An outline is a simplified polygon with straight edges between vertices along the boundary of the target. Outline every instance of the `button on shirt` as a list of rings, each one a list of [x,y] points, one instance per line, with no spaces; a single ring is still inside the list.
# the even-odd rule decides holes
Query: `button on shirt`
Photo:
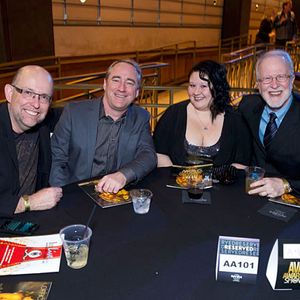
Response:
[[[272,111],[273,112],[275,113],[277,118],[276,119],[275,121],[278,129],[282,121],[290,107],[292,103],[292,95],[288,101],[288,103],[278,110],[277,111],[273,111],[266,105],[263,111],[262,116],[260,121],[259,130],[259,137],[262,144],[263,144],[264,135],[265,133],[266,127],[269,121],[269,115]]]
[[[102,112],[99,117],[97,131],[97,136],[95,153],[92,168],[92,177],[101,176],[112,173],[117,171],[117,158],[119,139],[120,133],[122,129],[125,120],[126,114],[124,114],[119,120],[115,121],[109,116],[105,116],[103,105],[101,102],[100,112]]]

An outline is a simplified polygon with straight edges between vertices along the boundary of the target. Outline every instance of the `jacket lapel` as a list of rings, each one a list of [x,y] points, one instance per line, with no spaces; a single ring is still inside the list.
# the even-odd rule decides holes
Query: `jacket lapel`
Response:
[[[15,142],[11,125],[11,123],[8,111],[7,103],[6,103],[0,106],[0,118],[1,134],[3,135],[3,139],[8,149],[10,158],[12,159],[14,166],[18,173],[18,165],[16,149]]]
[[[265,149],[263,144],[261,142],[259,136],[259,128],[261,117],[264,107],[265,106],[264,101],[260,101],[262,102],[259,102],[254,106],[252,111],[253,117],[252,116],[253,122],[249,125],[251,126],[251,130],[253,134],[253,136],[256,141],[256,143],[263,152],[265,153]]]
[[[85,118],[86,118],[87,122],[87,132],[84,133],[86,139],[87,151],[87,165],[88,163],[87,169],[89,173],[89,177],[93,176],[92,175],[92,167],[95,154],[96,145],[97,137],[97,130],[99,117],[100,109],[100,101],[102,101],[102,98],[99,102],[99,99],[96,99],[92,101],[92,105],[87,109],[89,109]],[[83,138],[84,136],[80,137]]]
[[[134,113],[132,107],[132,105],[130,105],[126,113],[125,123],[123,128],[121,131],[119,139],[118,151],[117,160],[117,168],[119,169],[122,164],[125,157],[124,154],[124,149],[126,149],[126,146],[130,141],[131,132],[134,127],[134,117],[133,119]]]
[[[274,144],[280,143],[285,141],[286,139],[286,133],[292,131],[296,130],[298,131],[299,130],[298,126],[299,124],[300,110],[300,101],[299,97],[293,96],[293,101],[290,108],[287,112],[282,121],[272,141],[274,141]],[[272,142],[271,144],[271,149],[272,147]]]

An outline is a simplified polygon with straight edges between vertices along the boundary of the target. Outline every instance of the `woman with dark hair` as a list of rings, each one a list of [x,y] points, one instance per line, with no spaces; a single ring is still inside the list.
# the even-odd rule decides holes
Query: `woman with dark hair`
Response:
[[[184,165],[188,163],[188,157],[195,157],[208,158],[212,160],[215,166],[228,165],[236,163],[248,165],[250,161],[251,149],[250,136],[247,127],[239,114],[233,110],[230,104],[229,87],[226,77],[226,70],[224,66],[211,60],[207,60],[199,63],[194,66],[190,72],[188,90],[189,100],[184,101],[173,105],[169,107],[159,121],[154,132],[154,141],[158,158],[158,167],[172,166],[174,164]]]

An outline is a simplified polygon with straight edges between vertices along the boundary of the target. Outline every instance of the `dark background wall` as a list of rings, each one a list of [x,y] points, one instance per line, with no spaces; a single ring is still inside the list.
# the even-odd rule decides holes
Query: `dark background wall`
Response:
[[[294,0],[293,3],[293,10],[295,14],[297,23],[298,25],[298,32],[300,29],[300,1],[298,0]]]
[[[48,56],[54,55],[54,40],[52,14],[52,0],[0,0],[0,62],[5,62],[14,60],[18,60],[36,57]]]
[[[221,35],[222,39],[239,36],[244,34],[248,34],[250,14],[251,4],[251,0],[242,0],[238,1],[228,0],[224,0],[223,11],[223,15],[222,30]]]

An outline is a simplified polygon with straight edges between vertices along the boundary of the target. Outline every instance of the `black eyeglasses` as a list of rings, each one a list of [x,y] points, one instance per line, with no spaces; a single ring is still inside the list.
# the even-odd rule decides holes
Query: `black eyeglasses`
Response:
[[[43,104],[49,104],[52,100],[52,96],[50,96],[46,94],[41,94],[34,92],[31,90],[27,89],[23,89],[18,87],[14,85],[10,85],[14,87],[17,92],[21,94],[24,98],[29,100],[34,98],[37,97],[39,101]]]

